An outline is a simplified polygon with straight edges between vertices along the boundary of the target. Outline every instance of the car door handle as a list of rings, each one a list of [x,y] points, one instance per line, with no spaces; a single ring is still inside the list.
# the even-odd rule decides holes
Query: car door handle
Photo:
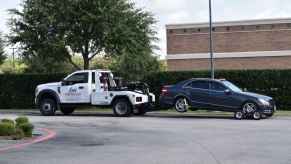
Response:
[[[79,89],[84,89],[84,87],[82,86],[80,86]]]

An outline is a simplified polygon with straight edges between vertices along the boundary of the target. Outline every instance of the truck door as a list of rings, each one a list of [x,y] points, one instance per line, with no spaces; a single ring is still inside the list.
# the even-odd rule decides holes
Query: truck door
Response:
[[[100,73],[97,73],[96,76],[95,84],[96,88],[94,92],[92,94],[92,104],[95,105],[109,105],[111,101],[110,100],[109,94],[110,86],[110,73],[104,72]]]
[[[61,97],[61,102],[64,103],[71,103],[75,104],[80,103],[90,103],[90,94],[91,86],[89,86],[89,73],[87,72],[82,72],[80,73],[76,73],[70,76],[63,81],[60,91]]]

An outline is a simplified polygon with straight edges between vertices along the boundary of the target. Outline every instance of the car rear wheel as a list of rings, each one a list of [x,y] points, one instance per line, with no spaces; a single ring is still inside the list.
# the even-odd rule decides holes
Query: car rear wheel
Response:
[[[55,114],[57,108],[57,106],[56,102],[52,99],[43,99],[40,104],[40,111],[43,116],[51,116],[55,115]]]
[[[177,98],[175,102],[175,107],[176,111],[182,113],[187,112],[187,111],[189,107],[188,103],[186,98],[182,97],[178,98]]]
[[[75,108],[71,107],[61,107],[61,109],[60,109],[63,114],[66,115],[71,115],[75,110]]]
[[[126,99],[118,99],[114,101],[113,106],[113,111],[115,115],[115,116],[122,117],[127,117],[131,115],[132,113],[132,106],[130,102]]]

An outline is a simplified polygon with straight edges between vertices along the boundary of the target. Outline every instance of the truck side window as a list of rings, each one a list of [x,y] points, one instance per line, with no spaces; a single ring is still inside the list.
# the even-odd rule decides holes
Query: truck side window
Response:
[[[71,84],[84,83],[88,83],[88,72],[84,72],[86,73],[77,73],[71,76],[67,79],[65,80]]]

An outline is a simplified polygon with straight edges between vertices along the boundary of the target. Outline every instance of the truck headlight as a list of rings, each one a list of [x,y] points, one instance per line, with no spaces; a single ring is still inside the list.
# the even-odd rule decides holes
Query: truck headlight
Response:
[[[259,102],[264,105],[267,106],[271,105],[270,104],[269,102],[263,99],[259,99]]]
[[[142,97],[136,97],[136,102],[142,102]]]

